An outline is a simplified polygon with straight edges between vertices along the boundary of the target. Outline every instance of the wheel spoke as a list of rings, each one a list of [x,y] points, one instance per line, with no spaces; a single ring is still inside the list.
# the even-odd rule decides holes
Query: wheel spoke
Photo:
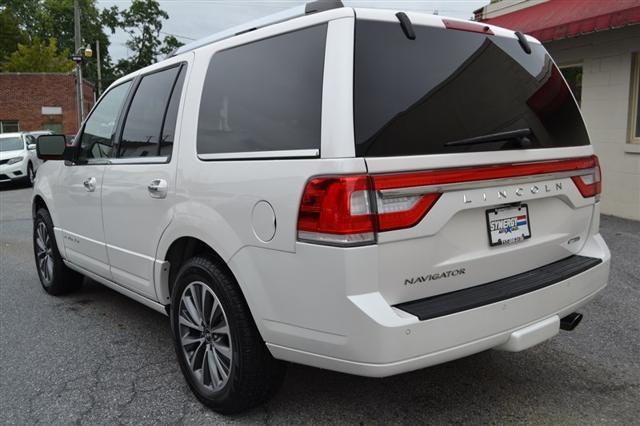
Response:
[[[204,354],[203,355],[202,364],[200,372],[201,382],[204,386],[208,386],[211,382],[211,375],[208,366],[208,355],[209,349],[208,345],[205,344]]]
[[[204,337],[192,337],[187,334],[181,338],[182,345],[185,346],[190,345],[196,343],[200,343],[204,341]]]
[[[47,256],[43,257],[40,263],[40,270],[42,274],[46,281],[49,281],[48,270],[48,269],[46,266],[47,260]]]
[[[46,267],[48,274],[47,274],[49,278],[53,276],[53,258],[52,260],[51,256],[47,256],[47,262]]]
[[[215,361],[213,351],[208,349],[207,354],[207,362],[208,368],[212,382],[214,388],[218,386],[221,382],[219,374],[217,365]]]
[[[191,297],[185,297],[183,301],[186,308],[193,322],[197,324],[202,324],[202,318]]]
[[[216,352],[221,354],[222,355],[227,359],[231,360],[231,349],[227,346],[222,345],[218,343],[214,343],[214,347]]]
[[[193,352],[190,357],[189,362],[191,368],[194,373],[196,369],[195,367],[195,363],[197,359],[198,351],[199,353],[200,349],[204,347],[204,342],[201,342],[196,348]]]
[[[221,379],[225,380],[228,376],[228,372],[222,364],[222,363],[216,351],[214,351],[214,358],[217,368],[218,371],[220,375]]]
[[[190,291],[192,298],[193,304],[197,311],[201,319],[202,323],[204,323],[205,318],[202,309],[201,293],[201,289],[199,290],[194,286]]]
[[[195,330],[202,331],[203,327],[193,323],[191,320],[186,318],[182,315],[180,315],[179,318],[179,322],[180,324]]]
[[[37,247],[40,251],[44,251],[46,248],[42,239],[40,236],[41,235],[38,235],[36,239],[36,243]],[[37,232],[39,233],[39,231]]]
[[[203,322],[206,324],[207,317],[206,312],[207,312],[205,308],[206,300],[207,293],[206,286],[202,285],[201,288],[201,293],[200,298],[201,296],[200,310],[202,317]]]
[[[220,334],[227,335],[229,334],[229,329],[226,323],[222,323],[224,324],[221,324],[216,327],[212,328],[212,332],[216,334]]]
[[[217,298],[214,298],[209,317],[208,322],[209,320],[208,325],[211,327],[213,327],[214,323],[214,315],[217,310],[218,310],[219,304]]]

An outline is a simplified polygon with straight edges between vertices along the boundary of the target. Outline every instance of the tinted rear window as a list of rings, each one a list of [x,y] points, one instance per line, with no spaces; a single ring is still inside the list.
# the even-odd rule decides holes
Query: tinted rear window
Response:
[[[542,46],[531,43],[532,53],[526,54],[516,40],[468,32],[415,25],[416,40],[405,38],[399,23],[358,20],[356,26],[354,100],[356,150],[357,156],[382,156],[415,155],[531,148],[543,148],[588,145],[589,140],[577,106],[561,75]],[[447,146],[445,143],[529,128],[532,133],[525,145],[516,140],[506,140],[463,146]]]
[[[258,41],[214,54],[206,75],[199,114],[197,144],[198,154],[311,149],[320,149],[320,137],[322,82],[327,25],[320,25]]]

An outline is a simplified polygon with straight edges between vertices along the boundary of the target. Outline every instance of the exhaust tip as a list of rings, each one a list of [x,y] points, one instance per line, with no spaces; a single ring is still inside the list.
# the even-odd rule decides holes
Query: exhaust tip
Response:
[[[560,320],[560,329],[567,331],[573,331],[579,324],[583,320],[583,315],[579,313],[575,312],[568,315]]]

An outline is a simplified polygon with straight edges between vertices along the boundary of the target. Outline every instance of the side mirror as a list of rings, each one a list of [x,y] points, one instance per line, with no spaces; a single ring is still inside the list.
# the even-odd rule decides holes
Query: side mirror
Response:
[[[40,135],[37,140],[36,149],[38,158],[45,160],[64,160],[64,153],[66,145],[66,140],[64,135],[57,135],[53,134],[51,135]]]
[[[36,148],[36,144],[34,143],[30,144],[28,144],[27,147],[28,150],[35,150]]]

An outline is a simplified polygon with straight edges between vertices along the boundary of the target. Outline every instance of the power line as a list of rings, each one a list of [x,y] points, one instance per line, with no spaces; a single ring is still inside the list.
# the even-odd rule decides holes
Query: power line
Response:
[[[180,38],[192,41],[194,41],[197,39],[190,37],[176,34],[163,31],[159,31],[161,34],[173,36],[177,38]]]

